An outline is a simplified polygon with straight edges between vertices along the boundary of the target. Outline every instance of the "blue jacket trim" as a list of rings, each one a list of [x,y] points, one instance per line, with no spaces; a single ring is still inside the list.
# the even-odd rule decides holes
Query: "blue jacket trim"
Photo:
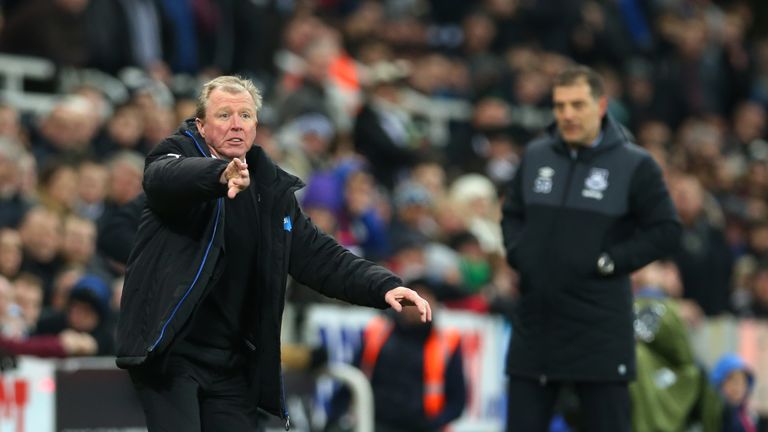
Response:
[[[164,324],[158,337],[148,350],[149,352],[153,351],[161,341],[168,326],[172,321],[181,305],[188,296],[198,280],[201,273],[206,262],[217,230],[221,206],[221,197],[217,201],[217,209],[213,231],[202,260],[194,279],[185,293],[174,308],[169,317]],[[188,131],[184,132],[191,138],[200,153],[205,157],[208,157],[193,135]]]

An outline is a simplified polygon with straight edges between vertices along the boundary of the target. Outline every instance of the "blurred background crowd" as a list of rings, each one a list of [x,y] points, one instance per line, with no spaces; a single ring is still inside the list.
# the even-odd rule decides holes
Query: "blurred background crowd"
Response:
[[[679,298],[682,313],[689,326],[722,314],[765,319],[768,313],[768,3],[758,0],[80,0],[2,0],[0,22],[0,53],[45,58],[55,66],[47,79],[28,80],[14,98],[6,82],[0,102],[0,339],[16,349],[44,355],[109,354],[131,234],[119,229],[120,211],[142,192],[143,155],[193,113],[198,85],[219,74],[237,74],[253,79],[265,94],[257,141],[282,167],[307,182],[299,201],[317,225],[355,253],[384,264],[408,280],[428,280],[445,307],[505,316],[515,307],[517,276],[504,262],[499,221],[504,188],[514,174],[525,144],[552,123],[550,90],[553,77],[572,61],[592,66],[605,77],[610,98],[609,110],[661,164],[684,227],[681,249],[665,266],[665,277],[653,279],[672,297]],[[326,300],[293,285],[288,298],[297,308]],[[25,92],[50,96],[47,103],[34,106],[23,103]],[[0,74],[14,70],[10,62],[1,61]]]

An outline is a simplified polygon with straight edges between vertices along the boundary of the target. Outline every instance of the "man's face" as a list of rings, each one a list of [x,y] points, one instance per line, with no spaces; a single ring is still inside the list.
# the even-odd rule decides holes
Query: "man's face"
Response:
[[[216,156],[227,159],[242,158],[255,142],[257,123],[256,108],[252,96],[246,91],[230,93],[218,88],[210,93],[206,110],[205,119],[196,119],[198,130]]]
[[[86,264],[92,257],[95,250],[96,242],[96,229],[95,224],[87,220],[69,219],[65,225],[64,230],[62,249],[65,258],[73,262],[77,262]]]
[[[560,86],[555,87],[553,93],[554,113],[559,131],[564,141],[571,145],[590,146],[599,134],[601,121],[606,111],[608,99],[604,96],[596,100],[592,95],[589,85],[584,81],[572,85]]]
[[[110,190],[109,195],[111,200],[119,204],[124,204],[130,201],[140,194],[142,190],[142,183],[143,173],[129,163],[121,162],[113,165],[111,169]]]
[[[18,272],[22,258],[22,248],[21,237],[17,231],[8,229],[0,230],[0,274],[7,276],[13,276]]]
[[[23,246],[27,253],[37,261],[47,263],[54,259],[59,251],[62,234],[62,229],[61,222],[55,214],[47,212],[36,212],[28,216],[19,229]]]

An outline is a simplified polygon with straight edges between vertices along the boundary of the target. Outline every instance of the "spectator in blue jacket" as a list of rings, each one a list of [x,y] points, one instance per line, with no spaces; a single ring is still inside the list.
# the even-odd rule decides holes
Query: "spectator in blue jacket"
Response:
[[[719,392],[725,405],[723,413],[723,432],[757,432],[756,417],[748,411],[748,400],[754,387],[754,375],[744,360],[736,354],[728,353],[719,360],[713,369],[710,378],[713,385]]]

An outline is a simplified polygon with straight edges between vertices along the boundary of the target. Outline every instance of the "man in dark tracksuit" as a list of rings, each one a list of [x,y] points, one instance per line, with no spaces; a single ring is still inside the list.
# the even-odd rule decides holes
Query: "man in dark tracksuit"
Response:
[[[128,263],[117,336],[117,366],[128,368],[143,405],[150,431],[250,431],[258,428],[258,407],[289,422],[284,400],[280,363],[280,331],[287,274],[324,294],[360,305],[401,310],[401,304],[416,304],[424,322],[431,319],[430,305],[387,270],[354,256],[316,228],[298,206],[293,193],[302,186],[301,181],[278,168],[254,142],[261,97],[251,81],[226,76],[214,79],[203,87],[195,119],[188,120],[177,132],[158,145],[147,157],[144,181],[146,204]]]
[[[550,134],[529,144],[504,203],[502,224],[508,263],[520,273],[520,302],[512,319],[513,331],[507,362],[509,381],[508,431],[545,431],[561,384],[572,384],[579,398],[583,428],[591,432],[618,432],[630,430],[630,407],[627,383],[634,377],[635,369],[632,301],[629,274],[654,260],[673,252],[680,236],[680,225],[658,166],[647,152],[631,143],[623,128],[606,114],[607,100],[601,78],[588,67],[576,66],[567,69],[557,78],[553,91],[556,126]]]

